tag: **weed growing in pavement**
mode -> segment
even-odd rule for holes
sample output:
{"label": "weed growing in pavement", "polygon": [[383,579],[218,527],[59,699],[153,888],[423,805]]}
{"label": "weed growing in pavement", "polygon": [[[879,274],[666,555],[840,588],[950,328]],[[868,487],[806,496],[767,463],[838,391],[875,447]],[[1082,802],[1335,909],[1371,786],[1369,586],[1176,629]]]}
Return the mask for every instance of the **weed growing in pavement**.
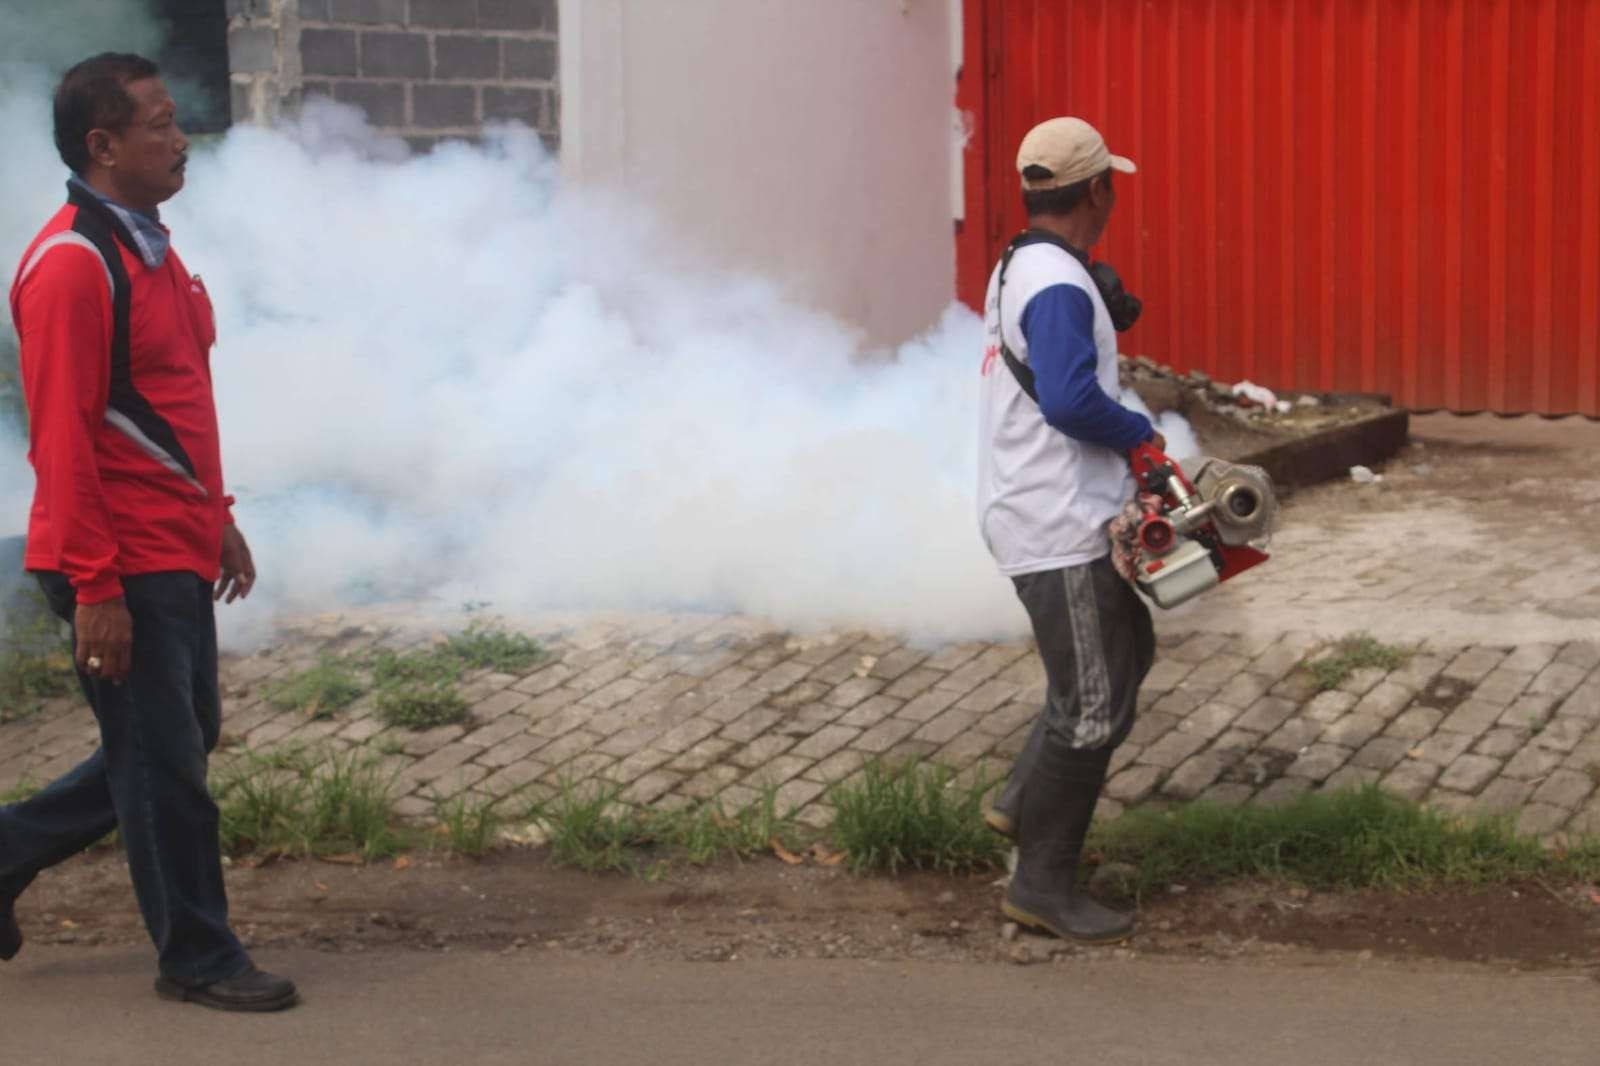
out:
{"label": "weed growing in pavement", "polygon": [[478,859],[493,848],[505,820],[495,800],[475,797],[462,793],[450,799],[435,801],[435,816],[438,832],[446,839],[450,852]]}
{"label": "weed growing in pavement", "polygon": [[462,722],[469,716],[469,707],[464,698],[449,684],[413,682],[380,688],[376,702],[376,711],[381,720],[391,726],[420,730]]}
{"label": "weed growing in pavement", "polygon": [[0,724],[35,714],[48,699],[73,691],[74,673],[70,649],[60,637],[56,622],[41,605],[37,610],[7,611],[17,617],[27,618],[22,623],[8,618],[0,626]]}
{"label": "weed growing in pavement", "polygon": [[1364,631],[1341,638],[1333,646],[1331,652],[1309,663],[1308,669],[1317,692],[1335,689],[1359,669],[1378,668],[1387,671],[1393,670],[1404,664],[1413,654],[1412,650],[1384,644]]}
{"label": "weed growing in pavement", "polygon": [[358,700],[368,689],[350,661],[325,654],[316,666],[281,681],[269,683],[265,694],[270,703],[281,710],[301,710],[316,718],[329,717]]}
{"label": "weed growing in pavement", "polygon": [[479,669],[513,672],[524,670],[540,662],[547,655],[537,642],[521,634],[511,633],[483,624],[475,623],[462,632],[432,645],[403,652],[383,648],[367,658],[367,663],[375,682],[379,687],[413,683],[436,684],[457,682],[467,672]]}
{"label": "weed growing in pavement", "polygon": [[836,785],[828,796],[835,810],[832,832],[834,841],[848,856],[852,869],[894,872],[907,868],[953,872],[991,867],[1000,862],[1005,842],[986,827],[981,816],[982,799],[990,784],[983,771],[969,784],[958,783],[954,770],[916,760],[896,765],[875,761],[867,764],[857,778]]}
{"label": "weed growing in pavement", "polygon": [[462,632],[429,647],[402,652],[383,649],[364,660],[378,690],[377,709],[380,718],[388,724],[413,729],[424,729],[465,720],[469,712],[466,702],[453,688],[467,672],[484,669],[506,672],[523,671],[541,661],[546,654],[539,644],[526,636],[475,623]]}
{"label": "weed growing in pavement", "polygon": [[730,814],[721,803],[709,802],[675,811],[633,807],[621,799],[622,787],[611,783],[577,785],[563,781],[554,795],[531,803],[526,818],[542,827],[554,864],[576,866],[588,872],[627,872],[636,874],[678,861],[701,866],[723,857],[743,858],[773,849],[774,843],[785,848],[795,844],[802,832],[790,813],[777,810],[777,788],[766,788],[756,801]]}
{"label": "weed growing in pavement", "polygon": [[564,780],[554,795],[532,802],[526,818],[544,828],[552,862],[561,865],[574,865],[590,873],[635,870],[632,851],[645,841],[639,810],[621,801],[622,786],[602,782],[583,787]]}
{"label": "weed growing in pavement", "polygon": [[473,623],[463,633],[450,637],[444,645],[445,652],[456,659],[468,669],[486,668],[505,673],[525,670],[546,658],[546,653],[538,643],[522,634],[509,632],[479,623]]}
{"label": "weed growing in pavement", "polygon": [[770,850],[775,842],[787,848],[796,846],[801,831],[790,812],[780,812],[777,807],[777,788],[770,787],[763,790],[758,800],[729,814],[721,803],[713,801],[677,811],[651,811],[648,817],[648,826],[658,842],[677,856],[694,865],[704,865],[724,855],[743,858]]}
{"label": "weed growing in pavement", "polygon": [[1561,852],[1547,852],[1534,838],[1518,836],[1507,819],[1458,820],[1428,808],[1387,795],[1371,785],[1365,789],[1307,794],[1278,807],[1228,807],[1199,803],[1167,810],[1133,809],[1093,834],[1090,845],[1107,859],[1137,866],[1136,886],[1143,891],[1175,882],[1257,878],[1291,881],[1318,889],[1404,888],[1438,884],[1479,885],[1543,875],[1591,879],[1600,874],[1600,842],[1586,841]]}
{"label": "weed growing in pavement", "polygon": [[212,787],[220,813],[222,850],[231,855],[254,853],[270,855],[357,854],[369,861],[398,853],[406,843],[394,826],[394,777],[375,760],[357,752],[343,753],[292,748],[269,753],[238,755],[214,776]]}

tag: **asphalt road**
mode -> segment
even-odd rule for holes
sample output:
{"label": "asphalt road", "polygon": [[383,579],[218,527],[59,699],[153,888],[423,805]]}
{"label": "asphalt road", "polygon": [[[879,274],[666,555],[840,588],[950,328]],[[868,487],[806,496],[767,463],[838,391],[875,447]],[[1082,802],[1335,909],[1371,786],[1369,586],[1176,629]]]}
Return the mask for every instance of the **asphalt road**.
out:
{"label": "asphalt road", "polygon": [[32,947],[0,971],[0,1059],[8,1066],[143,1066],[400,1063],[487,1064],[832,1064],[1092,1062],[1104,1066],[1402,1063],[1414,1066],[1484,1063],[1594,1064],[1600,1061],[1600,984],[1582,977],[1514,974],[1464,967],[1397,968],[1374,963],[1075,961],[1031,966],[845,962],[654,963],[533,951],[510,955],[467,952],[335,955],[301,951],[271,953],[260,961],[299,980],[307,1001],[295,1011],[269,1016],[226,1015],[153,997],[148,952]]}

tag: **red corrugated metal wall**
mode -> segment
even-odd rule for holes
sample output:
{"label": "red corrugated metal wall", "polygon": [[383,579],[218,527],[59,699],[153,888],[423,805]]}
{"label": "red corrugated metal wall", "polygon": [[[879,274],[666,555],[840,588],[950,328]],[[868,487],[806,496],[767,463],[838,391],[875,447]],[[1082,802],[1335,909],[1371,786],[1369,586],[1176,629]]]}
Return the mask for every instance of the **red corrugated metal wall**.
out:
{"label": "red corrugated metal wall", "polygon": [[977,307],[997,251],[1024,222],[1014,166],[1015,147],[1032,123],[1057,114],[1082,115],[1102,130],[1113,150],[1136,159],[1141,173],[1118,181],[1118,209],[1099,255],[1113,263],[1146,305],[1142,322],[1124,338],[1123,349],[1231,381],[1248,378],[1273,387],[1387,393],[1407,408],[1600,414],[1600,0],[964,0],[966,42],[957,103],[974,124],[966,162],[966,215],[957,239],[961,298]]}

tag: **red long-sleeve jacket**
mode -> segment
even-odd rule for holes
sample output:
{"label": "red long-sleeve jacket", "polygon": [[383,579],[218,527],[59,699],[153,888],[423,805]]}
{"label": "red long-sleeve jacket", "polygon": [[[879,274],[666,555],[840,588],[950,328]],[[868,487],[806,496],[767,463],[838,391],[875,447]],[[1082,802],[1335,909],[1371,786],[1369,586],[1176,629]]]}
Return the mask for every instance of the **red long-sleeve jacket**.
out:
{"label": "red long-sleeve jacket", "polygon": [[37,476],[24,564],[29,571],[54,570],[68,575],[82,604],[98,603],[122,595],[121,576],[163,571],[190,571],[211,582],[218,576],[223,525],[231,521],[224,491],[209,356],[216,335],[210,301],[198,277],[191,277],[174,251],[154,269],[147,266],[120,220],[84,190],[71,186],[68,203],[46,224],[24,254],[10,293],[11,315],[21,343],[22,384],[29,416],[29,458]]}

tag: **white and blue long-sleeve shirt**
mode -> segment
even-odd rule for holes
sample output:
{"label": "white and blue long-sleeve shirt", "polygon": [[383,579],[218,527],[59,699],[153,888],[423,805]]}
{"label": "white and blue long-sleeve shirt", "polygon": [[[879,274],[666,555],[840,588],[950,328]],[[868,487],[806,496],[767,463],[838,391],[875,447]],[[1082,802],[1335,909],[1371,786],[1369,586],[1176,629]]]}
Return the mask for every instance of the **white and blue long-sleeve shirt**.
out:
{"label": "white and blue long-sleeve shirt", "polygon": [[[981,369],[978,501],[980,529],[1003,574],[1015,575],[1089,563],[1110,551],[1105,526],[1135,492],[1126,452],[1152,435],[1149,419],[1120,405],[1116,334],[1096,287],[1083,265],[1064,249],[1046,242],[1021,246],[1010,260],[1002,302],[998,292],[998,267],[991,277],[986,300],[986,346]],[[999,353],[1001,337],[1015,356],[1034,371],[1038,404],[1024,392]]]}

